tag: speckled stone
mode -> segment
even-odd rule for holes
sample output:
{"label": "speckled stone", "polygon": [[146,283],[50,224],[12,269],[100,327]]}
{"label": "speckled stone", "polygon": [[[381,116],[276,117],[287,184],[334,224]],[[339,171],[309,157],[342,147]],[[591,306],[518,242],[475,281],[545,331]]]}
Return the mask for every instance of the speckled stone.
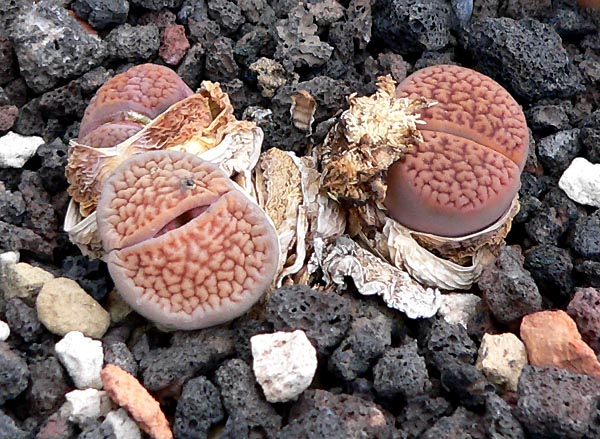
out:
{"label": "speckled stone", "polygon": [[591,287],[589,288],[580,288],[576,289],[574,296],[567,308],[567,312],[574,320],[584,341],[589,344],[592,349],[598,354],[600,353],[600,291]]}
{"label": "speckled stone", "polygon": [[516,392],[519,377],[524,366],[527,365],[527,352],[523,343],[513,333],[505,333],[496,335],[488,334],[484,335],[479,349],[476,365],[485,375],[491,383],[497,386],[500,390]]}
{"label": "speckled stone", "polygon": [[14,351],[4,342],[0,342],[0,405],[3,405],[5,402],[14,398],[23,392],[27,387],[30,374],[26,361],[18,354]]}
{"label": "speckled stone", "polygon": [[184,386],[180,398],[177,403],[175,414],[175,420],[173,426],[174,435],[179,439],[193,439],[206,437],[207,433],[211,426],[223,420],[224,414],[219,392],[215,385],[204,376],[202,376],[189,380]]}
{"label": "speckled stone", "polygon": [[110,321],[110,315],[74,281],[66,278],[56,278],[45,283],[36,299],[36,307],[39,319],[46,328],[52,333],[63,336],[72,331],[78,331],[91,338],[101,338],[108,328]]}

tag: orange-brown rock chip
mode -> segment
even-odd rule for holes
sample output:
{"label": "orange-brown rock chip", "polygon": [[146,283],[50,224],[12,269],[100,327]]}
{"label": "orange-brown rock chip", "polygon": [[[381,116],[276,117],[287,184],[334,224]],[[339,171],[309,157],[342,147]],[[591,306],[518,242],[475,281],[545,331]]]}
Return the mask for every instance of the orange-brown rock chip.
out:
{"label": "orange-brown rock chip", "polygon": [[170,428],[167,420],[158,403],[139,382],[136,378],[116,365],[107,364],[101,372],[101,378],[105,389],[113,401],[121,407],[125,408],[142,429],[150,436],[154,439],[172,439],[173,435]]}
{"label": "orange-brown rock chip", "polygon": [[600,364],[593,350],[583,341],[575,323],[568,314],[563,311],[542,311],[523,317],[520,329],[520,335],[526,347],[530,364],[536,366],[553,366],[565,369],[575,373],[587,374],[600,377]]}
{"label": "orange-brown rock chip", "polygon": [[458,66],[438,65],[417,71],[397,86],[396,97],[416,98],[424,97],[438,103],[420,111],[424,124],[418,127],[424,139],[404,160],[397,161],[389,170],[387,195],[385,204],[392,217],[402,224],[415,230],[443,236],[464,236],[478,231],[494,223],[507,211],[520,186],[520,174],[524,166],[528,149],[528,131],[524,115],[519,105],[503,87],[490,78],[475,71]]}

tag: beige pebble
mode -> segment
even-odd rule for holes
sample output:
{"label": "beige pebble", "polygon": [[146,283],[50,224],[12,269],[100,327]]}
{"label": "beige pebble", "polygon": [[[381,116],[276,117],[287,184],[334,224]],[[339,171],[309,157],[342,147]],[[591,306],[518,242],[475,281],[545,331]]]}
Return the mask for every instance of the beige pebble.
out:
{"label": "beige pebble", "polygon": [[63,336],[72,331],[78,331],[91,338],[101,338],[107,330],[110,323],[109,313],[74,281],[66,278],[55,278],[45,283],[37,297],[36,306],[38,317],[44,326],[52,333]]}
{"label": "beige pebble", "polygon": [[127,317],[132,311],[132,309],[127,302],[126,303],[115,288],[108,294],[107,301],[107,308],[112,322],[117,323],[121,321]]}
{"label": "beige pebble", "polygon": [[476,367],[482,371],[489,381],[503,391],[517,391],[518,381],[524,366],[527,365],[527,354],[525,346],[518,337],[511,333],[506,333],[497,335],[485,334],[478,352]]}
{"label": "beige pebble", "polygon": [[26,263],[17,263],[13,265],[6,265],[2,271],[2,279],[0,279],[0,287],[6,300],[15,297],[20,298],[31,305],[34,303],[36,295],[38,294],[44,284],[55,278],[52,274],[45,270]]}

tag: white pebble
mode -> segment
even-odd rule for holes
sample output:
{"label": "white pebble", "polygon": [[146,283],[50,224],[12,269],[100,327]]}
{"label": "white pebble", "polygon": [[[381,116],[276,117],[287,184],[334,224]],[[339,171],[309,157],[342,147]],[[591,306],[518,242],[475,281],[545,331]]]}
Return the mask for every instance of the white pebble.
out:
{"label": "white pebble", "polygon": [[103,351],[101,342],[84,336],[80,331],[71,331],[64,336],[62,340],[55,345],[55,350],[60,361],[64,365],[72,379],[76,387],[82,389],[89,388],[102,389],[102,384],[100,374],[103,362]]}
{"label": "white pebble", "polygon": [[257,380],[261,386],[268,402],[283,402],[293,400],[303,392],[311,383],[317,367],[317,360],[316,351],[302,330],[297,330],[291,333],[285,332],[278,332],[271,334],[261,334],[250,337],[253,360],[253,369]]}
{"label": "white pebble", "polygon": [[126,411],[122,408],[107,414],[102,426],[109,426],[113,434],[115,439],[141,439],[141,433],[139,428],[135,422],[131,419]]}
{"label": "white pebble", "polygon": [[441,295],[441,303],[439,311],[444,320],[451,324],[460,324],[466,329],[469,318],[476,313],[477,305],[481,302],[481,298],[473,294],[461,293],[450,293]]}
{"label": "white pebble", "polygon": [[73,390],[65,395],[66,400],[65,407],[69,421],[77,424],[82,427],[94,422],[108,413],[112,410],[112,403],[107,392],[89,388],[84,390]]}
{"label": "white pebble", "polygon": [[0,341],[2,341],[2,342],[7,340],[10,334],[10,329],[7,323],[1,320],[0,321]]}
{"label": "white pebble", "polygon": [[594,164],[581,157],[576,157],[564,172],[559,181],[559,186],[567,195],[572,200],[578,203],[596,207],[600,207],[600,164]]}
{"label": "white pebble", "polygon": [[45,143],[42,137],[34,136],[25,136],[12,132],[8,132],[7,134],[0,138],[0,168],[21,168],[36,152],[40,145]]}

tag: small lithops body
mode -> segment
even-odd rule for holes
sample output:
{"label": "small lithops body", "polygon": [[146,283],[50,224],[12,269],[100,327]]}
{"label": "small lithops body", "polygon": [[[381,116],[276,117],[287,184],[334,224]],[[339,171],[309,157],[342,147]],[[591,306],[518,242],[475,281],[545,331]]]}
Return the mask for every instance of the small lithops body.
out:
{"label": "small lithops body", "polygon": [[242,314],[256,302],[273,281],[278,265],[279,246],[276,231],[264,211],[240,190],[217,166],[188,153],[167,150],[142,153],[124,161],[104,184],[97,208],[98,229],[107,255],[108,268],[119,292],[136,311],[153,321],[168,328],[181,329],[198,329],[228,321]]}
{"label": "small lithops body", "polygon": [[437,105],[421,110],[419,115],[427,123],[419,127],[423,140],[402,160],[397,161],[389,170],[387,181],[388,185],[385,203],[391,217],[410,229],[441,236],[465,236],[483,229],[497,221],[510,207],[520,186],[520,174],[526,161],[528,148],[528,130],[522,109],[504,88],[487,76],[463,67],[448,65],[438,65],[419,70],[405,79],[397,88],[396,96],[412,98],[423,97],[437,101]]}
{"label": "small lithops body", "polygon": [[113,146],[127,139],[140,130],[144,124],[155,118],[173,104],[191,95],[192,91],[174,71],[166,67],[153,64],[143,64],[131,68],[124,72],[115,76],[109,80],[99,89],[87,108],[80,126],[79,142],[85,145],[97,147],[108,147]]}

